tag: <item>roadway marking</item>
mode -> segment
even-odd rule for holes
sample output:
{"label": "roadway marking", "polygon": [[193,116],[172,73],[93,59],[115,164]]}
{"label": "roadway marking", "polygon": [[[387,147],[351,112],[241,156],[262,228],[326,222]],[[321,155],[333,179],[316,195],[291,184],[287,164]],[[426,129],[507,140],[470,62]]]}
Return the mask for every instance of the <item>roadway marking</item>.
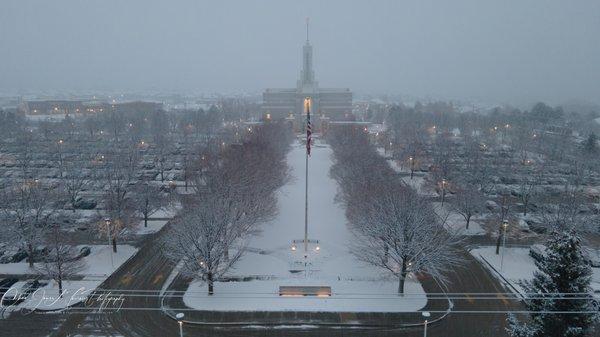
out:
{"label": "roadway marking", "polygon": [[134,276],[129,273],[128,273],[122,277],[119,283],[125,285],[129,285],[131,282]]}
{"label": "roadway marking", "polygon": [[505,296],[499,294],[495,295],[506,305],[508,306],[510,302],[509,302]]}
{"label": "roadway marking", "polygon": [[159,274],[155,276],[153,281],[152,282],[153,285],[159,284],[157,283],[160,282],[164,277],[162,273]]}

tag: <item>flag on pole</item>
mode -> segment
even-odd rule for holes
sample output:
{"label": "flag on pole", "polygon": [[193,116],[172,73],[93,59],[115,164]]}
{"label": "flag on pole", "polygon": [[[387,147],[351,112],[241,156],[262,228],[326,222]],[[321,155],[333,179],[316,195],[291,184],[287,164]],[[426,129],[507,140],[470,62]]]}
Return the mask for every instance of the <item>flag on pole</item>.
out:
{"label": "flag on pole", "polygon": [[307,130],[306,144],[306,148],[308,156],[310,156],[311,152],[312,131],[312,129],[310,117],[310,99],[308,96],[305,100],[305,107],[307,119],[306,132]]}

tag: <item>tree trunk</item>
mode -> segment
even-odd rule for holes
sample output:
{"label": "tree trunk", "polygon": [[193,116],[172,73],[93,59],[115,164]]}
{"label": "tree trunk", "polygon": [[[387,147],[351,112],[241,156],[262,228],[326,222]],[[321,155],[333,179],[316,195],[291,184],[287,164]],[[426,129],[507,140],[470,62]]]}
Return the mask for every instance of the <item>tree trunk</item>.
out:
{"label": "tree trunk", "polygon": [[526,200],[524,200],[524,210],[523,215],[525,216],[527,215],[527,211],[528,201]]}
{"label": "tree trunk", "polygon": [[398,292],[399,294],[404,295],[404,290],[405,282],[407,274],[407,266],[405,258],[402,263],[401,271],[399,279]]}
{"label": "tree trunk", "polygon": [[32,268],[34,267],[34,251],[33,246],[30,242],[28,245],[28,259],[29,267]]}
{"label": "tree trunk", "polygon": [[59,298],[62,298],[63,294],[63,288],[62,277],[59,276],[58,280],[59,292]]}
{"label": "tree trunk", "polygon": [[148,217],[145,213],[144,216],[144,227],[147,227]]}
{"label": "tree trunk", "polygon": [[207,274],[208,290],[208,295],[213,295],[214,293],[214,284],[212,271]]}
{"label": "tree trunk", "polygon": [[470,219],[471,219],[471,215],[468,215],[466,218],[466,229],[469,229]]}
{"label": "tree trunk", "polygon": [[116,253],[117,253],[117,248],[116,237],[113,237],[112,240],[113,252]]}

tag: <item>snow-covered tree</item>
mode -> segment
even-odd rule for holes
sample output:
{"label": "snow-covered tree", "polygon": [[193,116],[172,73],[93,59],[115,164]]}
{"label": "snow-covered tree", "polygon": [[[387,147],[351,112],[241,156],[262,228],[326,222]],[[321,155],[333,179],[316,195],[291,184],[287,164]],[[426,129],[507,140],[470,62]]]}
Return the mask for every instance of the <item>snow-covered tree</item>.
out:
{"label": "snow-covered tree", "polygon": [[[94,177],[95,171],[91,169],[86,169],[82,167],[81,162],[71,162],[73,161],[65,163],[64,168],[64,175],[61,181],[64,191],[68,198],[68,200],[71,205],[73,212],[75,212],[76,204],[82,192],[92,185]],[[89,156],[82,155],[85,161]]]}
{"label": "snow-covered tree", "polygon": [[46,278],[52,279],[57,282],[59,290],[59,297],[63,296],[63,281],[72,277],[83,270],[85,266],[84,261],[80,259],[80,253],[74,245],[69,244],[66,234],[60,230],[59,225],[54,225],[45,242],[48,250],[41,263],[36,266],[37,271]]}
{"label": "snow-covered tree", "polygon": [[185,275],[193,278],[200,277],[207,283],[209,296],[214,293],[214,281],[230,269],[238,260],[244,251],[244,244],[242,238],[238,236],[238,232],[226,231],[229,219],[226,214],[222,214],[221,199],[206,196],[201,200],[197,199],[193,206],[185,208],[180,217],[176,218],[170,226],[170,230],[166,237],[165,254],[176,263],[183,261],[181,272]]}
{"label": "snow-covered tree", "polygon": [[3,192],[0,198],[0,210],[3,222],[10,232],[14,237],[14,243],[27,252],[29,266],[33,268],[36,248],[43,242],[43,237],[56,214],[58,205],[62,204],[60,195],[41,183],[36,181],[32,181],[14,186]]}
{"label": "snow-covered tree", "polygon": [[510,316],[508,331],[513,337],[583,337],[588,336],[597,317],[597,313],[593,313],[590,285],[592,271],[581,248],[581,239],[572,231],[553,231],[547,244],[546,256],[536,260],[535,264],[538,269],[534,274],[534,280],[522,284],[528,297],[525,302],[530,318],[529,323],[522,323],[514,316]]}
{"label": "snow-covered tree", "polygon": [[550,196],[545,198],[543,206],[538,215],[539,221],[549,227],[550,230],[568,230],[575,229],[578,231],[593,231],[598,229],[598,223],[599,219],[598,215],[590,212],[584,212],[585,206],[587,202],[587,197],[580,187],[574,186],[565,186],[564,190],[557,196]]}
{"label": "snow-covered tree", "polygon": [[404,286],[407,276],[412,273],[426,273],[441,281],[446,281],[445,274],[461,263],[460,255],[457,250],[459,238],[448,232],[428,201],[409,189],[402,189],[397,187],[381,188],[367,198],[347,204],[347,215],[356,238],[352,247],[353,254],[360,260],[387,270],[399,279],[398,293],[404,293]]}
{"label": "snow-covered tree", "polygon": [[[133,228],[137,226],[133,196],[134,183],[137,178],[137,170],[140,157],[135,145],[119,149],[110,156],[108,156],[105,164],[104,173],[105,184],[103,197],[104,207],[104,211],[99,214],[100,221],[99,230],[106,233],[110,232],[111,239],[113,244],[113,251],[117,252],[117,241],[119,237],[127,233]],[[105,226],[105,218],[110,219],[109,225]]]}
{"label": "snow-covered tree", "polygon": [[147,224],[149,217],[162,208],[166,206],[168,199],[162,192],[159,186],[153,185],[149,180],[142,180],[137,183],[133,192],[133,202],[137,211],[141,214],[144,221],[144,227],[147,227]]}
{"label": "snow-covered tree", "polygon": [[477,187],[470,185],[464,185],[456,190],[454,198],[450,202],[452,209],[463,217],[466,222],[466,229],[468,229],[472,217],[485,209],[485,200],[484,195],[477,190]]}

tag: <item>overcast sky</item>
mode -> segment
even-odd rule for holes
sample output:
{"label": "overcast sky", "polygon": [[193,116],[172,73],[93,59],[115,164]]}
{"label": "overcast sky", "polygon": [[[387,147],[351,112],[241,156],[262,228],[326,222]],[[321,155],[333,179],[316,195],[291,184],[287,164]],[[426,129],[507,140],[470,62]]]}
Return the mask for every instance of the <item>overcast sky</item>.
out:
{"label": "overcast sky", "polygon": [[0,90],[62,90],[191,91],[210,92],[259,91],[266,87],[294,87],[301,65],[301,48],[305,38],[304,17],[310,17],[316,76],[322,86],[349,87],[359,93],[384,93],[459,99],[475,99],[502,102],[546,101],[556,103],[575,98],[600,102],[600,0],[515,0],[363,1],[343,0],[295,1],[273,0],[269,1],[131,0],[0,0]]}

